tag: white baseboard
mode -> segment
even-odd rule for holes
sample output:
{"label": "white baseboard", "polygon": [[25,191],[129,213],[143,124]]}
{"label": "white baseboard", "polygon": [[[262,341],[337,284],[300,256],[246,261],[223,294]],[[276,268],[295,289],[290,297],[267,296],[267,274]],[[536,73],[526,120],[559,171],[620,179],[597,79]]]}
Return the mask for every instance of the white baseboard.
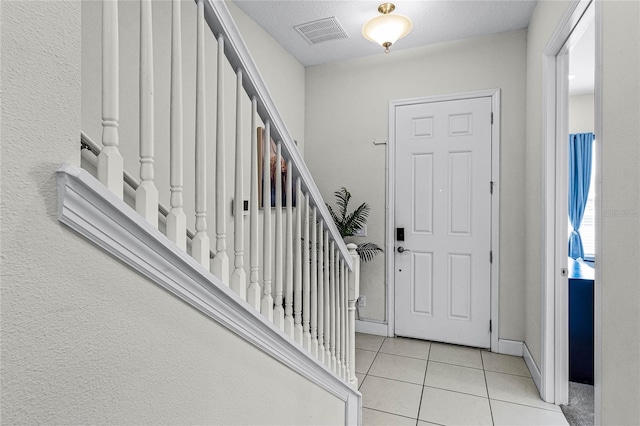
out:
{"label": "white baseboard", "polygon": [[361,333],[377,335],[386,337],[388,333],[387,330],[387,325],[386,323],[370,321],[360,320],[355,320],[355,328],[357,333]]}
{"label": "white baseboard", "polygon": [[530,353],[526,343],[523,343],[523,357],[526,364],[534,381],[539,392],[541,387],[541,374]]}
{"label": "white baseboard", "polygon": [[498,353],[508,355],[522,357],[523,355],[523,342],[510,340],[506,339],[499,339],[498,344]]}

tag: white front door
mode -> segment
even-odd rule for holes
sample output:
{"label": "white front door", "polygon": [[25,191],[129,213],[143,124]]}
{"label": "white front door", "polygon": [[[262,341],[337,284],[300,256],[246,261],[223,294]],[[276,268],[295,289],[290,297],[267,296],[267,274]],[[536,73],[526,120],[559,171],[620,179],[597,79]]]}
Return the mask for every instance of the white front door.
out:
{"label": "white front door", "polygon": [[[490,331],[491,169],[491,97],[475,98],[397,106],[395,114],[395,314],[395,331],[397,335],[485,348],[490,348]],[[403,230],[404,241],[399,240],[399,230]]]}

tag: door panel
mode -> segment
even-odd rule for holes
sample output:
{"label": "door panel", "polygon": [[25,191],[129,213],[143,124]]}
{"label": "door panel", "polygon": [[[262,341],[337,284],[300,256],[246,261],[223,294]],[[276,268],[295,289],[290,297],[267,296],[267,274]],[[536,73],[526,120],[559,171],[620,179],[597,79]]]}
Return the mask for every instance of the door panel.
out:
{"label": "door panel", "polygon": [[433,273],[432,262],[433,258],[432,253],[412,253],[412,276],[411,280],[412,290],[412,301],[413,313],[427,315],[431,316],[433,311],[432,301],[433,299]]}
{"label": "door panel", "polygon": [[413,156],[413,174],[412,185],[413,189],[412,228],[413,233],[432,234],[433,230],[433,154],[420,154]]}
{"label": "door panel", "polygon": [[490,344],[489,322],[490,316],[490,273],[489,252],[491,248],[491,195],[489,190],[491,177],[491,101],[489,97],[400,106],[396,107],[395,164],[395,226],[405,228],[405,242],[395,242],[407,250],[402,253],[395,251],[395,322],[397,335],[489,348]]}

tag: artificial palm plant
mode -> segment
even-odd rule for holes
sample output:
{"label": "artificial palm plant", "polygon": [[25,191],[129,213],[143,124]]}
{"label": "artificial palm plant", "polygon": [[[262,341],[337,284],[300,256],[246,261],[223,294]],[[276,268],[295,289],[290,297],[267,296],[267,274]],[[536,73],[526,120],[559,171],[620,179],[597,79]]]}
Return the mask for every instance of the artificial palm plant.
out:
{"label": "artificial palm plant", "polygon": [[[340,233],[343,238],[354,236],[358,230],[366,224],[370,209],[369,205],[365,201],[352,212],[348,214],[348,205],[351,198],[351,194],[344,186],[340,190],[333,192],[336,198],[337,214],[329,204],[327,204],[328,209]],[[376,244],[369,242],[357,244],[356,250],[362,262],[367,262],[373,259],[379,253],[384,251]]]}

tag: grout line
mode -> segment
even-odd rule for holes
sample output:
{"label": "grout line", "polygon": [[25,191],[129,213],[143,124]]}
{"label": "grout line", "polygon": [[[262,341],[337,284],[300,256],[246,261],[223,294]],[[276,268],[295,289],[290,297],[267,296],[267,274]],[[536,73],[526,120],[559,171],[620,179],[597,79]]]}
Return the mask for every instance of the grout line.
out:
{"label": "grout line", "polygon": [[496,398],[489,398],[489,401],[497,401],[515,405],[542,410],[555,413],[559,413],[564,414],[560,408],[560,411],[542,407],[530,405],[522,403],[510,401],[505,400]]}
{"label": "grout line", "polygon": [[429,387],[433,389],[442,390],[444,391],[456,393],[464,395],[473,396],[479,398],[490,399],[486,396],[482,396],[475,394],[468,393],[454,390],[444,388],[428,385],[424,385],[424,387]]}
{"label": "grout line", "polygon": [[[431,360],[428,361],[441,364],[454,366],[459,367],[472,369],[485,371],[484,370],[483,368],[473,367],[457,364],[450,363],[446,362]],[[525,377],[523,376],[517,376],[520,377]]]}
{"label": "grout line", "polygon": [[420,401],[418,409],[418,413],[416,422],[416,426],[418,426],[420,421],[420,417],[419,416],[424,395],[425,384],[426,380],[427,370],[428,372],[429,359],[432,346],[432,343],[430,343],[429,346],[427,353],[427,364],[425,370],[422,387]]}
{"label": "grout line", "polygon": [[[383,379],[388,380],[394,381],[402,383],[411,384],[417,386],[423,386],[423,385],[419,383],[411,382],[404,380],[397,379],[388,377],[380,376],[373,374],[366,374],[369,376]],[[426,373],[426,368],[425,371]]]}
{"label": "grout line", "polygon": [[364,407],[362,408],[365,409],[366,409],[379,412],[396,416],[417,421],[418,420],[404,415],[403,415],[382,410],[374,408]]}
{"label": "grout line", "polygon": [[495,421],[493,415],[491,404],[489,397],[488,385],[486,376],[486,372],[484,364],[484,358],[481,352],[481,361],[483,368],[483,376],[485,380],[485,385],[487,393],[489,409],[490,409],[491,420],[493,425],[495,425]]}
{"label": "grout line", "polygon": [[489,369],[485,369],[485,371],[487,371],[493,373],[501,374],[518,377],[532,379],[531,375],[526,376],[524,375],[510,373],[499,371],[497,371]]}
{"label": "grout line", "polygon": [[[386,339],[386,337],[385,337],[382,342],[379,349],[376,351],[375,350],[375,355],[370,365],[365,374],[365,375],[369,375],[369,372],[375,361],[379,353],[379,350],[382,346],[382,345]],[[374,377],[376,377],[375,375]]]}
{"label": "grout line", "polygon": [[[379,352],[383,354],[388,355],[403,357],[420,360],[427,361],[428,361],[428,358],[426,359],[413,356],[406,355],[393,353],[387,352],[380,350]],[[428,355],[426,356],[428,357]]]}
{"label": "grout line", "polygon": [[420,419],[419,418],[422,402],[424,394],[424,387],[425,389],[424,383],[425,383],[428,366],[428,362],[427,360],[427,364],[425,367],[425,371],[423,376],[423,380],[421,390],[421,394],[419,402],[418,411],[416,417],[417,421],[416,422],[416,426],[417,426]]}

